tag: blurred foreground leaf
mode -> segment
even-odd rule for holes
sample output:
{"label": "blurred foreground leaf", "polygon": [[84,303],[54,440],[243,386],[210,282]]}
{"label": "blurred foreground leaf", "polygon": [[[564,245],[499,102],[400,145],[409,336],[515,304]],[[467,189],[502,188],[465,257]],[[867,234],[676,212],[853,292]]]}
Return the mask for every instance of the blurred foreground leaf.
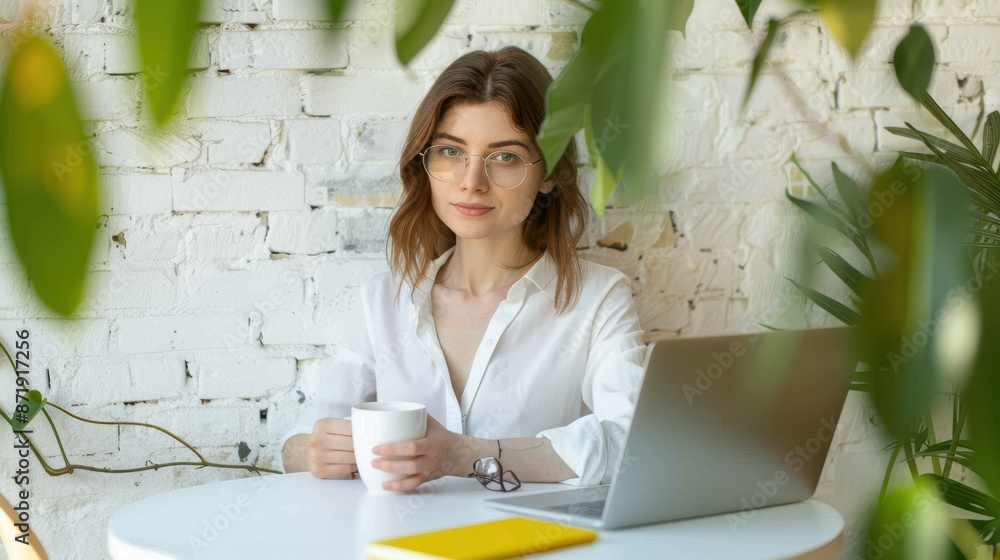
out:
{"label": "blurred foreground leaf", "polygon": [[752,62],[751,71],[747,87],[744,95],[743,102],[745,108],[758,78],[764,63],[768,56],[781,25],[782,21],[777,19],[771,18],[768,22],[767,30],[765,36],[756,52]]}
{"label": "blurred foreground leaf", "polygon": [[637,0],[632,2],[605,2],[588,20],[581,35],[581,46],[546,92],[546,116],[536,137],[549,173],[554,170],[573,136],[583,127],[589,127],[592,140],[588,149],[594,150],[603,157],[591,157],[591,166],[598,169],[597,179],[590,192],[590,200],[600,217],[616,187],[616,201],[624,205],[633,204],[656,192],[655,163],[660,152],[658,129],[653,124],[660,121],[666,54],[666,35],[662,29],[683,29],[689,11],[687,5],[655,0]]}
{"label": "blurred foreground leaf", "polygon": [[870,521],[864,544],[865,557],[869,560],[910,560],[914,559],[935,560],[952,559],[950,541],[944,529],[947,523],[946,510],[934,483],[921,477],[914,486],[890,491],[880,500]]}
{"label": "blurred foreground leaf", "polygon": [[873,396],[877,408],[891,434],[904,441],[911,437],[912,427],[929,408],[936,392],[942,389],[943,380],[934,340],[941,324],[943,307],[962,295],[957,290],[969,279],[969,265],[956,250],[964,226],[968,221],[968,198],[966,189],[952,172],[936,166],[926,169],[910,164],[899,158],[894,166],[877,178],[870,194],[868,207],[872,224],[871,231],[894,255],[894,265],[864,286],[861,309],[866,335],[866,362],[872,366]]}
{"label": "blurred foreground leaf", "polygon": [[446,18],[453,6],[454,0],[395,0],[395,32],[397,57],[403,65],[407,65],[432,39]]}
{"label": "blurred foreground leaf", "polygon": [[186,75],[201,5],[200,0],[161,0],[151,1],[141,0],[135,3],[135,15],[139,49],[145,74],[143,84],[155,124],[162,127],[176,110]]}
{"label": "blurred foreground leaf", "polygon": [[96,233],[99,202],[97,176],[91,147],[84,133],[75,98],[64,66],[58,53],[49,41],[34,34],[16,48],[7,65],[6,80],[0,93],[0,178],[6,198],[7,219],[15,252],[40,300],[54,311],[65,316],[71,315],[80,304],[84,288],[86,268]]}
{"label": "blurred foreground leaf", "polygon": [[[1000,495],[1000,407],[996,401],[1000,396],[1000,346],[997,342],[1000,335],[1000,277],[995,269],[988,269],[984,274],[984,279],[988,282],[980,298],[981,312],[981,323],[980,342],[970,379],[962,397],[968,410],[969,418],[969,434],[976,444],[976,471],[990,487],[995,497]],[[1000,515],[998,510],[994,515]]]}
{"label": "blurred foreground leaf", "polygon": [[341,21],[345,8],[349,0],[327,0],[327,4],[329,16],[329,21],[334,22]]}
{"label": "blurred foreground leaf", "polygon": [[827,30],[848,52],[855,59],[872,26],[875,15],[876,0],[811,0],[811,4],[818,4]]}

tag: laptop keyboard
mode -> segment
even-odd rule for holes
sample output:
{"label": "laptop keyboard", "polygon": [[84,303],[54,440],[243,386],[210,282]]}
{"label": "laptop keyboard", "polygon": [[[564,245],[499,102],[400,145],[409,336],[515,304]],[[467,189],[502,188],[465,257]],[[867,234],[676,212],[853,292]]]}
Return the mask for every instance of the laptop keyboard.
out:
{"label": "laptop keyboard", "polygon": [[547,510],[585,517],[598,518],[602,516],[605,504],[605,500],[585,502],[546,507]]}

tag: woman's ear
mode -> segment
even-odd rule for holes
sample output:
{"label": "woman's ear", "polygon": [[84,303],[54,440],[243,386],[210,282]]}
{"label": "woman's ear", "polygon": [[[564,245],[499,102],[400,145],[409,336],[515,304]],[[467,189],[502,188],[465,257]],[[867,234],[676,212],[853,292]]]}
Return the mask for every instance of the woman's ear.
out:
{"label": "woman's ear", "polygon": [[553,180],[544,180],[538,191],[544,194],[549,194],[554,189],[555,185]]}

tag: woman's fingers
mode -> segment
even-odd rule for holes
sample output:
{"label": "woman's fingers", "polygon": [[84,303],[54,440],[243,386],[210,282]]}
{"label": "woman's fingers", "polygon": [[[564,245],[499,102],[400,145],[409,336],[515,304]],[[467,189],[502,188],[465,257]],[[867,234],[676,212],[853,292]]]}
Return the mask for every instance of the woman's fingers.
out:
{"label": "woman's fingers", "polygon": [[314,435],[309,441],[310,447],[320,450],[349,451],[353,451],[353,438],[346,436],[324,434],[318,436]]}
{"label": "woman's fingers", "polygon": [[382,488],[387,490],[403,492],[413,490],[428,479],[424,473],[419,473],[401,480],[389,481],[384,482]]}
{"label": "woman's fingers", "polygon": [[319,450],[314,453],[310,453],[311,458],[319,463],[334,464],[355,464],[356,462],[355,454],[353,452],[333,450]]}

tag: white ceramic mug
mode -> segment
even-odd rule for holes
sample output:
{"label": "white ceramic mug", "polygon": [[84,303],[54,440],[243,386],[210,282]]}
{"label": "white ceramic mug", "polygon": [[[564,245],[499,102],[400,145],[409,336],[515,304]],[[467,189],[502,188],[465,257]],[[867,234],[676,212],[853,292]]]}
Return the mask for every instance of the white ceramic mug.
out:
{"label": "white ceramic mug", "polygon": [[371,463],[376,456],[371,450],[380,445],[424,438],[426,434],[426,406],[421,404],[404,402],[370,402],[358,404],[352,407],[351,422],[354,451],[360,477],[370,492],[377,493],[388,493],[392,492],[381,488],[385,481],[407,479],[407,474],[389,472],[373,467]]}

